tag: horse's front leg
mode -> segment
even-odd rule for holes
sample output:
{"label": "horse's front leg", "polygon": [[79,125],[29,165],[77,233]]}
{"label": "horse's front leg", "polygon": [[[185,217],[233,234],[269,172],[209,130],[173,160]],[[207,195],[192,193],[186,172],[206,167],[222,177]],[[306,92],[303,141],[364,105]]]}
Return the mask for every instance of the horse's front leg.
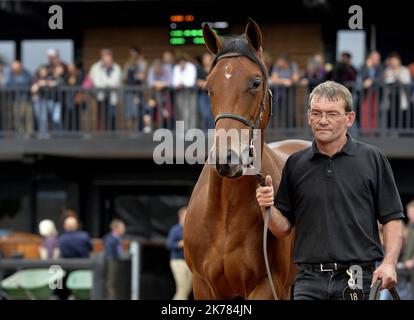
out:
{"label": "horse's front leg", "polygon": [[[269,282],[267,275],[266,277],[262,278],[254,288],[249,294],[247,298],[249,300],[274,300],[271,288]],[[289,300],[291,295],[291,287],[289,286],[281,287],[275,284],[275,288],[278,300]],[[277,281],[276,275],[273,273],[273,279]]]}
{"label": "horse's front leg", "polygon": [[199,276],[195,274],[193,274],[193,291],[194,299],[197,300],[211,300],[216,299],[213,294],[209,287],[208,283]]}

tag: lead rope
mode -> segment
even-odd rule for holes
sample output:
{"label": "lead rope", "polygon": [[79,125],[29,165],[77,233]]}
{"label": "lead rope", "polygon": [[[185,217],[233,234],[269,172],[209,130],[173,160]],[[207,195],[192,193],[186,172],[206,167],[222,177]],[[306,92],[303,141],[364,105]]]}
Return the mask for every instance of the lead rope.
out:
{"label": "lead rope", "polygon": [[[379,294],[380,296],[380,291],[382,283],[382,279],[380,279],[375,282],[370,291],[369,298],[369,300],[380,300]],[[389,289],[389,291],[394,301],[395,300],[400,300],[400,296],[394,286],[393,288]]]}
{"label": "lead rope", "polygon": [[[271,289],[274,299],[274,300],[278,300],[278,299],[274,285],[272,274],[270,270],[270,266],[268,257],[267,244],[267,240],[268,228],[270,219],[271,207],[267,207],[265,213],[264,225],[263,234],[263,251],[267,275]],[[260,173],[257,173],[255,176],[260,186],[266,186],[265,180],[264,176]]]}

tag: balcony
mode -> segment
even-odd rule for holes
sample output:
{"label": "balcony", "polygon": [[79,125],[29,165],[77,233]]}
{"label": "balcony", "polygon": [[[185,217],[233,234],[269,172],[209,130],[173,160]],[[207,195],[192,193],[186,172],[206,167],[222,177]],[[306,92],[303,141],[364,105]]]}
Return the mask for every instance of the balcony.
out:
{"label": "balcony", "polygon": [[[142,86],[124,87],[116,89],[85,89],[81,87],[63,87],[41,88],[38,92],[32,93],[30,88],[0,88],[0,155],[2,159],[19,159],[28,154],[84,157],[89,158],[152,158],[152,150],[157,143],[152,140],[152,132],[159,128],[175,129],[178,99],[196,104],[195,113],[199,110],[199,90],[193,89],[155,91]],[[409,158],[414,156],[414,91],[412,86],[392,85],[383,85],[366,90],[352,84],[351,88],[354,99],[354,106],[357,116],[356,122],[350,130],[352,135],[365,142],[378,146],[389,156],[399,158]],[[307,104],[308,90],[303,87],[280,87],[272,86],[273,96],[273,113],[264,137],[268,142],[288,139],[313,139],[307,124]],[[207,129],[197,114],[192,114],[198,127],[202,129]]]}

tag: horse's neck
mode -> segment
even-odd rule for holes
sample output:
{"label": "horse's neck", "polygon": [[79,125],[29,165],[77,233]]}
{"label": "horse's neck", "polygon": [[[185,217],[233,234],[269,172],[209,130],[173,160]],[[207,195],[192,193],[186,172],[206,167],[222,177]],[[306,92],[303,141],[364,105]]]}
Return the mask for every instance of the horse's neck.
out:
{"label": "horse's neck", "polygon": [[237,178],[220,178],[214,168],[210,168],[209,173],[208,193],[210,199],[214,199],[214,203],[219,207],[223,209],[237,205],[237,207],[244,206],[248,207],[252,198],[255,197],[257,185],[256,178],[253,176],[244,176]]}

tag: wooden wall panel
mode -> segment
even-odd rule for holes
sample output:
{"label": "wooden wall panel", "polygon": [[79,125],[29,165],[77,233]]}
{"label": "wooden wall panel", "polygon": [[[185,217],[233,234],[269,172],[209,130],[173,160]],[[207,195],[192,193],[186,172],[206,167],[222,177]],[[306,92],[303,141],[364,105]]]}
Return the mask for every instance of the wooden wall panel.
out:
{"label": "wooden wall panel", "polygon": [[[99,59],[99,52],[102,47],[109,47],[114,51],[115,59],[121,66],[126,62],[129,46],[136,46],[141,48],[145,56],[150,60],[159,57],[163,51],[168,49],[182,51],[192,56],[198,55],[202,53],[207,49],[203,46],[184,46],[182,47],[170,46],[168,41],[168,29],[164,27],[149,28],[145,27],[140,28],[136,27],[132,28],[110,28],[90,29],[84,30],[83,45],[83,61],[86,68],[89,68],[93,63]],[[307,59],[313,54],[318,51],[323,51],[323,44],[322,40],[321,29],[318,24],[284,24],[278,25],[261,25],[263,35],[264,47],[274,59],[281,53],[288,53],[299,65],[301,69],[305,68]],[[243,32],[243,26],[236,26],[231,29],[236,34]]]}

